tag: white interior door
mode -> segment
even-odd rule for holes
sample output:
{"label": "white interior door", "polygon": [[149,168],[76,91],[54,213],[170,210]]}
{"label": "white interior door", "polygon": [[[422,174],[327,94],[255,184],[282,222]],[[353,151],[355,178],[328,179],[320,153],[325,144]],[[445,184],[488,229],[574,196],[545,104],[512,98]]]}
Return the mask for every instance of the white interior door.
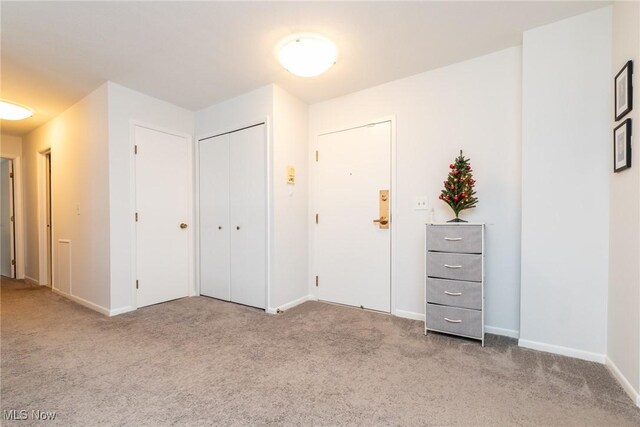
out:
{"label": "white interior door", "polygon": [[229,134],[230,166],[230,231],[231,301],[260,308],[266,308],[266,276],[267,272],[266,255],[267,218],[266,211],[267,202],[265,129],[263,124]]}
{"label": "white interior door", "polygon": [[390,251],[392,222],[387,230],[374,221],[380,218],[380,190],[391,190],[391,126],[390,121],[323,135],[318,138],[317,187],[316,203],[319,220],[316,227],[315,252],[315,267],[318,278],[318,297],[322,300],[382,311],[390,313],[390,275],[391,255]]}
{"label": "white interior door", "polygon": [[229,134],[226,134],[200,141],[199,148],[199,186],[200,262],[200,294],[229,301],[231,297],[230,284],[230,252],[229,199]]}
{"label": "white interior door", "polygon": [[135,141],[137,153],[135,157],[135,186],[137,219],[136,226],[136,276],[138,281],[137,306],[141,307],[187,296],[189,294],[190,268],[189,246],[191,230],[190,226],[189,207],[191,200],[189,142],[188,138],[142,127],[135,126]]}
{"label": "white interior door", "polygon": [[1,158],[0,161],[0,254],[0,273],[2,276],[15,278],[14,249],[13,202],[13,197],[12,160]]}

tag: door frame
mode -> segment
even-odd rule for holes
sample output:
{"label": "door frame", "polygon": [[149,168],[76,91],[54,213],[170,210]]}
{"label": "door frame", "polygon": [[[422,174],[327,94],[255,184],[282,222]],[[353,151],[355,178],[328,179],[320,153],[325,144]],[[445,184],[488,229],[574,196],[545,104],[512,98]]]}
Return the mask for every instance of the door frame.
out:
{"label": "door frame", "polygon": [[[51,146],[43,150],[37,152],[37,207],[38,229],[38,284],[55,289],[54,283],[55,279],[55,254],[53,241],[54,231],[53,211],[52,207],[53,197],[53,180],[47,180],[47,155],[49,155],[51,164],[49,168],[53,169],[52,165],[53,159]],[[50,201],[51,206],[48,206],[51,211],[50,226],[47,231],[47,182],[49,182],[50,188]],[[49,253],[47,237],[50,232],[51,240],[50,255]],[[48,283],[50,277],[52,283]],[[49,263],[49,254],[50,256],[50,266]]]}
{"label": "door frame", "polygon": [[195,222],[196,228],[195,239],[195,255],[196,295],[200,295],[201,284],[200,269],[200,177],[199,169],[200,151],[200,144],[202,140],[241,130],[245,128],[261,125],[265,125],[264,132],[265,154],[266,214],[266,246],[265,250],[266,258],[266,275],[265,279],[266,287],[266,291],[265,312],[270,313],[271,289],[271,258],[272,240],[273,220],[274,216],[272,213],[273,202],[272,149],[271,126],[271,119],[268,115],[263,117],[238,123],[231,126],[226,126],[218,128],[212,132],[207,132],[195,137],[195,155],[194,159],[195,181]]}
{"label": "door frame", "polygon": [[[309,216],[309,256],[308,263],[310,267],[308,284],[310,299],[318,300],[318,290],[315,285],[316,267],[315,263],[316,241],[317,228],[315,222],[315,216],[318,204],[317,197],[319,183],[314,151],[319,150],[319,138],[324,135],[360,128],[368,125],[389,122],[391,126],[390,183],[391,190],[390,217],[391,223],[397,225],[397,160],[396,127],[396,115],[389,115],[370,120],[361,120],[349,125],[335,126],[319,131],[314,131],[313,141],[309,155],[309,165],[310,190],[309,205],[310,209]],[[390,315],[397,315],[396,304],[397,299],[396,292],[396,276],[397,272],[396,263],[396,243],[397,233],[394,225],[389,228],[390,234]]]}
{"label": "door frame", "polygon": [[[14,233],[15,271],[16,279],[25,279],[24,250],[25,250],[24,241],[23,204],[22,160],[21,156],[0,152],[0,157],[7,159],[12,160],[13,164],[13,175],[14,173],[13,184],[14,212]],[[33,282],[37,282],[33,279],[29,279]]]}
{"label": "door frame", "polygon": [[194,177],[193,136],[189,134],[176,131],[142,121],[132,119],[130,122],[129,148],[130,156],[130,191],[131,251],[131,293],[132,309],[138,309],[136,282],[138,264],[137,263],[137,236],[135,216],[136,208],[136,176],[135,147],[136,143],[135,136],[135,128],[139,127],[179,137],[185,138],[187,143],[187,157],[190,160],[187,165],[187,172],[190,178],[188,181],[188,190],[189,202],[187,208],[187,220],[193,225],[188,232],[188,263],[187,296],[192,296],[196,295],[195,291],[194,276],[194,234],[196,228],[194,218],[194,206],[193,185]]}

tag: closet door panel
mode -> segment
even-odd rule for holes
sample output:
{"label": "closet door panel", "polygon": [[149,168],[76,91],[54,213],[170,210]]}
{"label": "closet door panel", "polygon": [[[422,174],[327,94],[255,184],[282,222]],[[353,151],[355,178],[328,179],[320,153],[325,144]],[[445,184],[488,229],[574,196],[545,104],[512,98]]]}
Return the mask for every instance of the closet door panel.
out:
{"label": "closet door panel", "polygon": [[200,294],[229,301],[230,297],[230,245],[229,204],[230,190],[229,177],[230,171],[229,154],[229,134],[201,141],[199,149],[200,239],[200,281],[201,285]]}
{"label": "closet door panel", "polygon": [[266,249],[267,221],[266,211],[267,191],[265,161],[266,155],[264,129],[264,124],[230,134],[230,174],[231,278],[231,301],[260,308],[266,308]]}

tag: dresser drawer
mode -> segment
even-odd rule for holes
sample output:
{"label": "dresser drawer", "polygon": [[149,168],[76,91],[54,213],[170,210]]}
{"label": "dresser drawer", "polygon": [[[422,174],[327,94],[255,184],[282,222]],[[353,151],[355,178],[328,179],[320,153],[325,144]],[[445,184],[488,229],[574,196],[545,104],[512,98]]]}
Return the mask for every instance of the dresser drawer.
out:
{"label": "dresser drawer", "polygon": [[482,287],[481,283],[462,281],[437,279],[433,278],[428,278],[426,284],[426,302],[457,307],[481,310],[482,308]]}
{"label": "dresser drawer", "polygon": [[482,226],[427,226],[427,231],[426,238],[428,251],[448,252],[459,253],[473,253],[475,254],[482,253]]}
{"label": "dresser drawer", "polygon": [[482,255],[468,254],[459,254],[436,252],[427,252],[426,265],[427,276],[431,277],[458,280],[482,282]]}
{"label": "dresser drawer", "polygon": [[426,328],[444,332],[462,335],[477,338],[482,338],[482,312],[480,311],[431,304],[427,304],[426,317]]}

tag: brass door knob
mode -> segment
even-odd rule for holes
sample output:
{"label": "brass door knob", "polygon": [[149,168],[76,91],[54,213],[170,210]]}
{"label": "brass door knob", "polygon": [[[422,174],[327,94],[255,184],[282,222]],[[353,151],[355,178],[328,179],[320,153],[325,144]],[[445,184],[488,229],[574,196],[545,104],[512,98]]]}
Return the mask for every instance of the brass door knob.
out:
{"label": "brass door knob", "polygon": [[384,225],[388,224],[388,218],[383,216],[378,219],[373,220],[374,223],[378,223],[382,225]]}
{"label": "brass door knob", "polygon": [[185,229],[189,226],[185,223],[181,223],[180,226],[181,229]]}

